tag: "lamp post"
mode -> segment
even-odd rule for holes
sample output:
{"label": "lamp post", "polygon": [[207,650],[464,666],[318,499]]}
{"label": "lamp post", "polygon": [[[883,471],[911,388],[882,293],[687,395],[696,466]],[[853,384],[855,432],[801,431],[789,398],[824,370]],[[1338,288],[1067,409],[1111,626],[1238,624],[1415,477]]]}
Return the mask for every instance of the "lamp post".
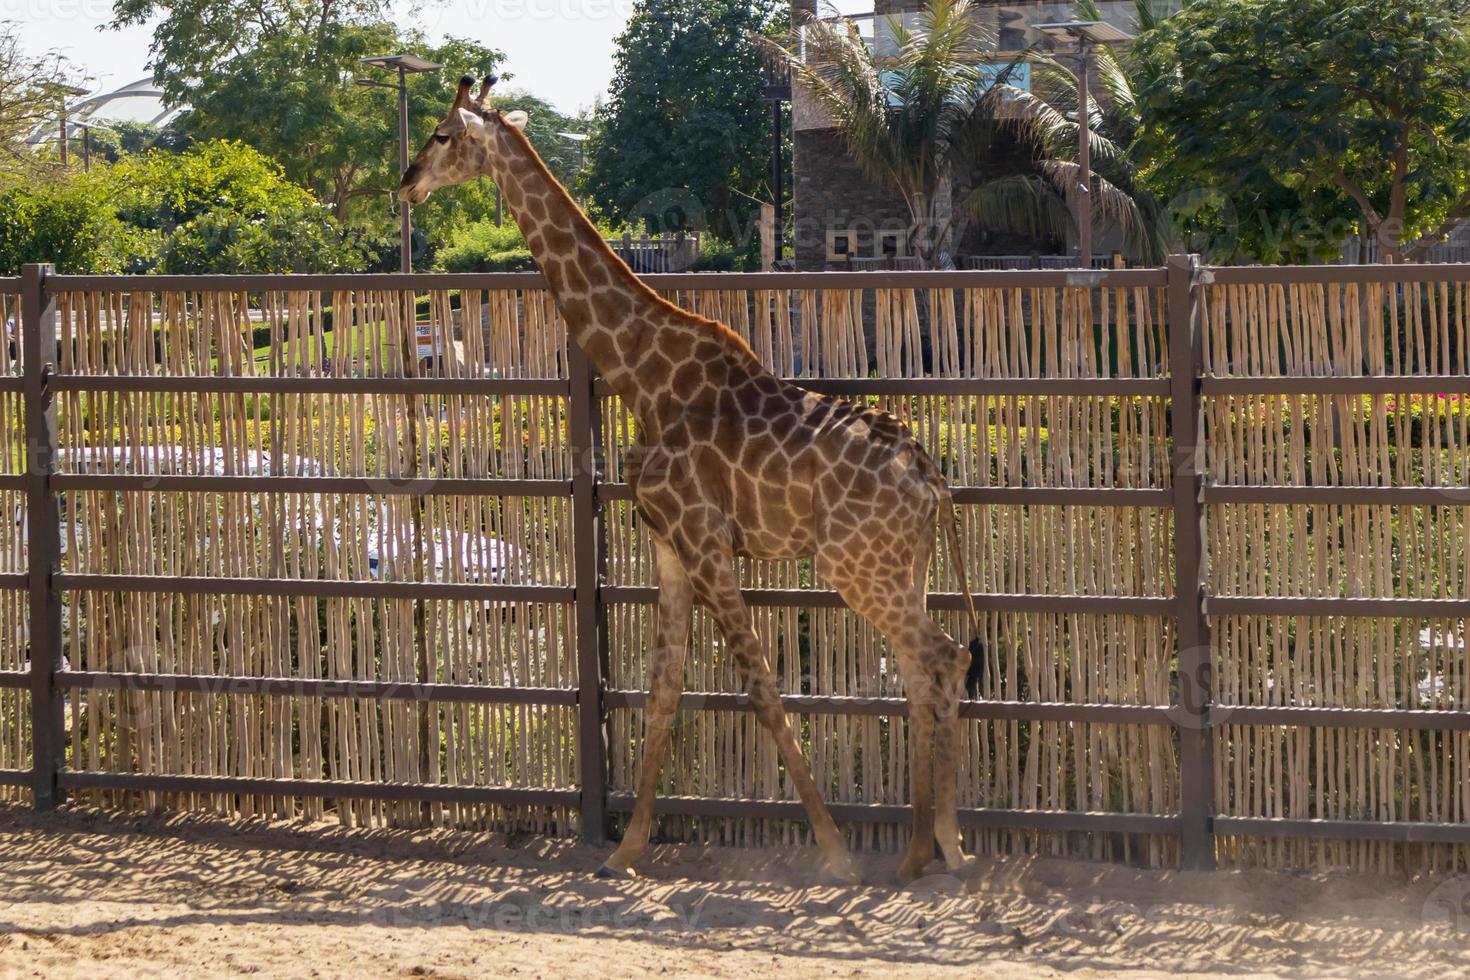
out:
{"label": "lamp post", "polygon": [[[588,135],[584,133],[565,131],[556,133],[556,135],[572,143],[577,148],[577,163],[575,172],[579,174],[585,167],[585,143],[588,139]],[[497,202],[499,190],[497,184]]]}
{"label": "lamp post", "polygon": [[59,112],[59,156],[61,165],[64,169],[68,163],[68,109],[65,96],[77,97],[87,94],[88,89],[59,83],[55,83],[52,87],[56,92],[62,96]]}
{"label": "lamp post", "polygon": [[[406,80],[408,74],[441,70],[442,65],[412,55],[398,54],[362,58],[361,63],[396,72],[398,77],[396,85],[365,78],[355,78],[355,83],[362,86],[390,89],[396,89],[398,97],[399,156],[399,174],[407,170],[409,161],[408,132],[408,106]],[[411,231],[410,208],[407,202],[400,201],[400,271],[406,273],[411,271]]]}
{"label": "lamp post", "polygon": [[772,133],[771,144],[770,179],[773,201],[773,263],[782,261],[783,243],[783,183],[784,163],[782,157],[783,114],[782,103],[792,101],[792,90],[789,74],[771,69],[766,74],[763,97],[770,104]]}
{"label": "lamp post", "polygon": [[1036,29],[1053,40],[1073,43],[1075,47],[1059,52],[1077,56],[1080,61],[1078,73],[1078,109],[1077,116],[1079,136],[1078,159],[1080,178],[1077,190],[1076,220],[1078,232],[1079,265],[1090,269],[1092,261],[1092,227],[1093,209],[1091,192],[1092,174],[1090,155],[1090,103],[1089,80],[1093,47],[1124,43],[1132,39],[1131,35],[1103,21],[1069,21],[1034,25]]}
{"label": "lamp post", "polygon": [[83,172],[89,172],[91,159],[90,144],[91,133],[95,130],[99,130],[103,132],[116,132],[111,127],[95,125],[87,122],[71,123],[77,129],[81,130],[82,140]]}

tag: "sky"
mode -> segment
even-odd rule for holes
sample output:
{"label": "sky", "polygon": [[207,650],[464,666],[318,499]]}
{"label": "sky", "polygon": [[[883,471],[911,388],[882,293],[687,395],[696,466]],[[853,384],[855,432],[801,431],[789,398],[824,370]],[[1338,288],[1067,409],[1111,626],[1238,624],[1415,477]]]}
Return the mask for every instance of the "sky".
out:
{"label": "sky", "polygon": [[[570,115],[591,106],[605,91],[612,78],[614,42],[632,12],[633,0],[439,0],[414,9],[407,1],[395,5],[394,19],[403,26],[418,26],[436,40],[446,35],[470,38],[507,53],[501,70],[514,76],[509,85],[530,90]],[[0,20],[16,21],[23,44],[34,54],[56,49],[77,64],[94,91],[107,91],[145,76],[152,26],[148,25],[115,32],[98,30],[111,19],[111,0],[0,0]],[[151,106],[118,102],[102,114],[118,118],[149,118]]]}

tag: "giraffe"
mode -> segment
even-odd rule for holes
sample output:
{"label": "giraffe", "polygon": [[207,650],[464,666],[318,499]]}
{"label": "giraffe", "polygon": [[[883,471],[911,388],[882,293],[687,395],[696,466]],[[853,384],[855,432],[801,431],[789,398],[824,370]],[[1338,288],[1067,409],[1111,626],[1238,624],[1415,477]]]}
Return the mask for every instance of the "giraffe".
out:
{"label": "giraffe", "polygon": [[[449,111],[401,178],[400,199],[418,205],[435,189],[492,175],[520,227],[571,336],[636,417],[636,437],[625,466],[640,518],[653,542],[658,600],[649,667],[649,694],[634,810],[621,842],[597,873],[626,878],[649,843],[657,781],[667,757],[680,696],[694,600],[707,607],[741,673],[754,713],[773,739],[832,875],[856,883],[860,874],[823,800],[788,718],[738,582],[736,560],[813,558],[818,574],[856,611],[884,633],[896,657],[908,704],[913,833],[898,873],[901,883],[917,878],[938,850],[952,872],[966,867],[955,799],[960,692],[980,662],[980,623],[965,577],[951,493],[937,465],[900,421],[888,413],[805,390],[771,375],[734,330],[666,302],[631,272],[545,166],[523,133],[525,113],[499,111],[486,99],[496,78],[487,75],[473,97],[474,77],[464,76]],[[966,651],[931,619],[926,609],[926,579],[938,522],[945,530],[977,639]]]}

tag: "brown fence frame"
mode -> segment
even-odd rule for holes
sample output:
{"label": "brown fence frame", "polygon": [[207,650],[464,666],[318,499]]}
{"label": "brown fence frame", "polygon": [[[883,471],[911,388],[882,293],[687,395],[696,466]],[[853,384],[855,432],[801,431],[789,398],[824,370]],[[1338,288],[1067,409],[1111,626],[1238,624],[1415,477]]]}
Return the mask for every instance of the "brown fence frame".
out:
{"label": "brown fence frame", "polygon": [[[653,587],[603,586],[599,515],[604,501],[631,499],[629,486],[600,479],[600,401],[611,393],[579,350],[570,344],[569,379],[493,379],[59,375],[55,366],[56,295],[69,290],[210,290],[534,288],[543,284],[539,274],[134,277],[56,275],[49,265],[27,265],[20,278],[0,278],[0,292],[21,295],[21,376],[0,377],[0,392],[22,393],[27,448],[24,475],[0,475],[0,488],[26,492],[28,515],[28,571],[0,576],[0,588],[28,591],[31,646],[30,672],[0,671],[0,687],[30,691],[33,757],[31,770],[0,770],[0,785],[30,786],[35,809],[52,810],[72,788],[571,807],[580,810],[584,838],[603,841],[609,814],[630,811],[631,795],[609,793],[606,736],[609,709],[642,707],[647,692],[607,689],[606,605],[655,602]],[[960,812],[964,826],[1052,832],[1110,832],[1179,835],[1184,867],[1213,867],[1216,836],[1235,835],[1428,843],[1470,843],[1470,824],[1233,817],[1217,814],[1213,796],[1215,729],[1221,724],[1470,731],[1470,711],[1215,705],[1211,696],[1210,615],[1470,616],[1470,599],[1228,597],[1208,595],[1202,523],[1208,503],[1439,505],[1460,488],[1231,486],[1205,482],[1200,422],[1205,398],[1237,394],[1470,393],[1468,376],[1205,377],[1198,327],[1199,285],[1470,281],[1470,266],[1203,268],[1191,256],[1171,256],[1163,269],[1124,270],[699,274],[647,275],[654,289],[822,288],[1166,287],[1171,374],[1164,378],[1059,379],[913,378],[795,379],[809,389],[841,395],[1067,394],[1169,397],[1173,451],[1171,489],[1059,488],[956,488],[959,504],[1036,504],[1171,508],[1175,525],[1176,579],[1173,596],[978,595],[979,609],[1017,612],[1072,612],[1172,616],[1177,622],[1176,702],[1172,706],[974,701],[962,704],[961,716],[979,719],[1174,726],[1180,741],[1180,805],[1176,815],[970,808]],[[57,494],[67,490],[125,490],[501,494],[571,498],[574,522],[572,587],[383,581],[186,578],[61,572]],[[67,390],[103,391],[547,394],[567,397],[574,465],[571,480],[260,476],[59,474],[54,393]],[[554,789],[84,772],[64,769],[63,694],[73,688],[318,696],[577,706],[581,788]],[[575,605],[579,684],[573,689],[281,678],[109,673],[61,670],[61,595],[68,590],[562,602]],[[801,819],[799,802],[675,797],[659,799],[658,812],[696,816]],[[902,699],[787,695],[782,700],[790,713],[901,716],[907,709]],[[751,605],[841,607],[833,592],[765,589],[745,593]],[[885,804],[834,804],[833,817],[852,822],[903,822],[909,808]],[[750,710],[745,694],[685,693],[684,710]],[[931,609],[963,609],[960,594],[931,594]]]}

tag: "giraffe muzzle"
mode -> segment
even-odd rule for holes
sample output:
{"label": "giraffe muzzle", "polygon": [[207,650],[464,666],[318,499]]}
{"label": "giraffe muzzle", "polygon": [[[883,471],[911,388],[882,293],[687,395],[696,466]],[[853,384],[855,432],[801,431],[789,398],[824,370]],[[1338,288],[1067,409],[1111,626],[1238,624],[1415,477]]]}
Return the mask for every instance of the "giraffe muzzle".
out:
{"label": "giraffe muzzle", "polygon": [[429,197],[430,191],[420,188],[417,184],[405,182],[400,188],[398,194],[399,200],[416,206],[423,203]]}

